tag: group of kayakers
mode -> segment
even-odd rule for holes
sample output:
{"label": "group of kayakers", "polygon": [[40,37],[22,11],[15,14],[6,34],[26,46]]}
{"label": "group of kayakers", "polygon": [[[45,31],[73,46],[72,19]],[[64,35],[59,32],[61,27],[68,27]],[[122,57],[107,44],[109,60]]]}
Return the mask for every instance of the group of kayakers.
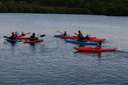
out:
{"label": "group of kayakers", "polygon": [[[77,33],[73,33],[76,35],[74,36],[69,36],[66,31],[65,31],[59,35],[55,35],[54,37],[59,37],[57,38],[65,39],[66,42],[68,43],[68,42],[73,44],[77,44],[78,46],[79,47],[74,47],[75,50],[77,50],[77,52],[112,52],[117,50],[114,48],[103,48],[102,46],[102,42],[106,39],[102,38],[98,38],[90,36],[87,34],[85,37],[83,34],[79,29]],[[15,43],[20,41],[21,42],[31,44],[29,45],[34,45],[35,47],[35,44],[42,42],[43,42],[43,39],[40,39],[40,37],[44,37],[46,35],[44,34],[37,37],[36,33],[32,33],[32,34],[30,32],[28,33],[21,32],[21,34],[19,34],[16,32],[12,32],[10,36],[8,37],[9,36],[4,36],[5,40],[13,44],[14,46],[15,44]],[[31,35],[28,36],[28,34],[31,34]],[[89,46],[86,45],[91,45],[91,47]],[[92,47],[93,46],[95,47]]]}
{"label": "group of kayakers", "polygon": [[[84,37],[83,33],[79,30],[78,29],[78,33],[73,33],[79,38],[77,40],[81,42],[85,42],[89,40],[89,35],[88,34]],[[98,42],[97,43],[97,47],[101,48],[102,44],[102,41]],[[67,36],[67,32],[65,30],[63,36]]]}
{"label": "group of kayakers", "polygon": [[[9,38],[9,39],[14,40],[16,40],[19,35],[17,32],[12,32]],[[38,40],[38,36],[37,38],[35,33],[32,33],[30,37],[28,38],[31,40]],[[20,36],[25,36],[25,33],[23,31]]]}
{"label": "group of kayakers", "polygon": [[[77,39],[75,40],[82,42],[86,42],[90,40],[90,36],[87,34],[85,37],[83,34],[79,29],[77,33],[73,33],[76,35]],[[13,40],[17,40],[19,37],[20,35],[22,37],[26,35],[26,33],[22,32],[21,33],[21,34],[16,33],[18,32],[12,32],[10,36],[9,35],[9,39]],[[38,40],[38,36],[37,38],[36,33],[33,32],[29,37],[28,36],[26,40],[33,41]],[[98,41],[97,43],[97,47],[101,48],[102,45],[102,41]],[[68,35],[67,31],[64,31],[64,34],[63,32],[61,36],[65,37],[68,36]],[[44,36],[44,35],[43,34],[43,36]]]}

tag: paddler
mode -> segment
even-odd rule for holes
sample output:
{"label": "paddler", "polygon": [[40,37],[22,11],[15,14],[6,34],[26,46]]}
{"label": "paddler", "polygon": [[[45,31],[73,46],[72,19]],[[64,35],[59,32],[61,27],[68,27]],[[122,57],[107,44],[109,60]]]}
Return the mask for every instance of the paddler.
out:
{"label": "paddler", "polygon": [[18,33],[16,32],[14,34],[16,38],[18,35]]}
{"label": "paddler", "polygon": [[16,36],[14,32],[12,32],[10,37],[8,37],[12,40],[15,40],[16,38]]}
{"label": "paddler", "polygon": [[25,33],[23,32],[20,33],[22,34],[20,35],[25,36]]}
{"label": "paddler", "polygon": [[78,34],[76,34],[79,39],[77,40],[80,41],[85,41],[85,39],[81,31],[79,29]]}
{"label": "paddler", "polygon": [[97,43],[97,48],[101,48],[102,46],[102,41],[101,41]]}
{"label": "paddler", "polygon": [[85,38],[85,40],[89,40],[89,35],[87,34]]}
{"label": "paddler", "polygon": [[67,36],[67,32],[65,30],[63,36]]}
{"label": "paddler", "polygon": [[37,38],[35,33],[32,33],[31,37],[30,35],[30,40],[38,40],[38,38]]}

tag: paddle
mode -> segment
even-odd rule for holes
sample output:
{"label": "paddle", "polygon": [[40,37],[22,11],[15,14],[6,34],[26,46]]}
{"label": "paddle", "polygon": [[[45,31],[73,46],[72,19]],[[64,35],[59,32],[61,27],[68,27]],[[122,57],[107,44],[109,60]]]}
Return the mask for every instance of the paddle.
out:
{"label": "paddle", "polygon": [[128,51],[120,50],[122,49],[117,49],[116,52],[124,53],[128,53]]}
{"label": "paddle", "polygon": [[73,33],[77,36],[78,36],[78,33]]}
{"label": "paddle", "polygon": [[[91,35],[87,34],[85,37],[83,34],[83,38],[87,40],[89,40],[89,39]],[[73,33],[77,36],[79,35],[77,33]]]}
{"label": "paddle", "polygon": [[25,35],[31,34],[31,32],[27,32],[29,33],[25,33]]}
{"label": "paddle", "polygon": [[45,37],[47,35],[43,34],[38,37]]}
{"label": "paddle", "polygon": [[7,36],[3,36],[3,38],[10,38]]}
{"label": "paddle", "polygon": [[5,38],[8,40],[19,42],[22,42],[19,40],[13,40],[9,38],[11,37],[5,36],[2,37]]}
{"label": "paddle", "polygon": [[59,31],[55,31],[60,33],[63,34],[63,32],[62,32],[58,30]]}
{"label": "paddle", "polygon": [[73,33],[77,36],[79,34],[75,33]]}

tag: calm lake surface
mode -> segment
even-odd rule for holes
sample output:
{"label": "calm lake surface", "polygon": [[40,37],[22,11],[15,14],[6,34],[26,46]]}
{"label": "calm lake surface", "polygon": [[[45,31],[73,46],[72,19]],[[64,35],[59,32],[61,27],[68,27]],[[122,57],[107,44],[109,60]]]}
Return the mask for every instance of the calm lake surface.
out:
{"label": "calm lake surface", "polygon": [[[128,17],[116,17],[104,16],[84,15],[76,15],[54,14],[12,14],[1,13],[0,16],[0,85],[128,85]],[[103,46],[117,48],[123,52],[102,53],[100,58],[97,54],[86,54],[82,53],[74,54],[74,50],[73,47],[77,46],[65,42],[63,40],[52,37],[56,34],[59,34],[59,31],[63,32],[65,30],[72,34],[79,30],[83,31],[85,34],[89,34],[95,36],[107,39],[107,43]],[[18,43],[14,46],[4,40],[3,36],[8,34],[13,31],[22,32],[35,32],[38,34],[45,34],[47,35],[44,39],[43,43],[33,46],[26,44]]]}

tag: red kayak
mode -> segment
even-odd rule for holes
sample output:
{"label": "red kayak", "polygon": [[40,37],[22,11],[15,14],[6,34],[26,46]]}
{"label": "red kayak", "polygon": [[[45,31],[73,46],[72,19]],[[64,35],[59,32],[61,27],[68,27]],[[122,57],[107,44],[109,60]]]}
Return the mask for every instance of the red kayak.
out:
{"label": "red kayak", "polygon": [[33,44],[35,44],[43,42],[43,40],[27,40],[25,41],[24,42],[24,43]]}
{"label": "red kayak", "polygon": [[27,33],[26,33],[23,35],[19,35],[15,38],[18,40],[27,40],[31,38],[25,37],[25,36],[31,33],[29,32]]}
{"label": "red kayak", "polygon": [[97,48],[91,47],[80,47],[76,48],[78,47],[73,48],[77,50],[77,52],[81,52],[92,53],[105,52],[111,52],[116,51],[116,48],[101,48],[95,47]]}
{"label": "red kayak", "polygon": [[[103,38],[90,37],[89,37],[89,39],[87,39],[88,41],[95,42],[102,42],[106,40]],[[79,39],[79,37],[75,36],[64,36],[63,39]],[[86,39],[85,38],[85,40],[86,40]]]}
{"label": "red kayak", "polygon": [[15,39],[20,40],[22,41],[23,40],[27,41],[25,40],[30,40],[30,37],[20,37]]}

